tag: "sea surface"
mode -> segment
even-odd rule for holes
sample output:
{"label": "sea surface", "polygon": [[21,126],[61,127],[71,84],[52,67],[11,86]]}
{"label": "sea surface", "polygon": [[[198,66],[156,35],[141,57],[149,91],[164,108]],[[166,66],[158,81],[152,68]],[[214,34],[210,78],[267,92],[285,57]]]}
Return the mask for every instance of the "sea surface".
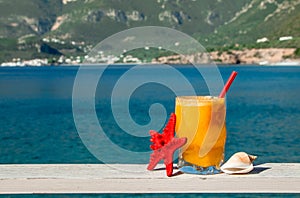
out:
{"label": "sea surface", "polygon": [[[124,155],[120,151],[120,156],[104,151],[98,150],[102,157],[94,153],[95,149],[102,149],[95,144],[106,145],[103,139],[97,139],[97,130],[94,137],[89,137],[94,140],[94,145],[87,146],[82,134],[82,130],[90,131],[94,130],[89,121],[89,114],[85,118],[84,101],[82,105],[82,115],[86,120],[86,125],[78,131],[75,124],[72,106],[73,87],[79,67],[64,67],[60,66],[44,67],[0,67],[0,164],[15,163],[106,163],[102,159],[114,158],[118,164],[118,157],[126,158],[126,152],[144,153],[150,152],[149,146],[150,144],[148,132],[151,128],[143,127],[151,122],[155,115],[164,123],[170,113],[174,111],[175,95],[185,94],[185,87],[179,83],[180,79],[170,73],[166,75],[162,68],[148,66],[141,68],[144,72],[139,74],[139,69],[129,77],[124,74],[134,66],[128,65],[114,65],[106,68],[99,81],[93,99],[98,122],[109,141],[118,148],[125,150]],[[243,151],[258,156],[256,163],[281,162],[300,162],[300,66],[239,66],[221,65],[217,67],[225,82],[234,69],[238,74],[227,95],[227,115],[226,119],[227,131],[227,136],[225,158],[228,159],[234,152]],[[185,76],[194,89],[197,95],[209,95],[210,91],[203,78],[191,65],[175,65],[174,69]],[[163,85],[154,80],[147,81],[147,74],[156,76],[160,79],[165,79],[169,84]],[[159,103],[164,106],[165,111],[153,111],[149,115],[149,110],[154,103]],[[91,69],[87,75],[86,80],[92,79],[98,74]],[[131,159],[128,155],[128,162],[137,163],[146,163],[137,159]],[[127,83],[118,83],[122,77],[126,76]],[[114,97],[114,103],[116,110],[112,111],[112,97]],[[131,86],[136,82],[141,83],[141,86]],[[124,108],[119,108],[118,105],[126,104]],[[171,85],[177,81],[175,88]],[[134,134],[130,133],[131,126]],[[116,84],[122,88],[117,89]],[[130,114],[125,114],[127,109]],[[132,125],[132,120],[137,125]],[[92,87],[86,86],[87,90]],[[156,130],[161,130],[160,126]],[[116,119],[120,121],[122,126]]]}

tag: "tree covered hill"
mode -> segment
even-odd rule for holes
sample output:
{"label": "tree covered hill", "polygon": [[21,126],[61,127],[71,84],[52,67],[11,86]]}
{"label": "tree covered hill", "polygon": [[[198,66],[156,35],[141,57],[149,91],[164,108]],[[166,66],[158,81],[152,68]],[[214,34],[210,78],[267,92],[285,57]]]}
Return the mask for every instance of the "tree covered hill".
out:
{"label": "tree covered hill", "polygon": [[[41,57],[52,57],[76,55],[84,55],[96,44],[110,35],[129,28],[150,25],[164,26],[174,28],[192,36],[208,49],[218,49],[230,46],[261,47],[287,47],[300,48],[300,0],[181,0],[74,0],[0,0],[0,62],[10,60],[14,57],[26,59]],[[283,36],[292,36],[294,39],[281,43],[278,38]],[[256,40],[263,37],[267,37],[270,41],[262,44],[256,44]]]}

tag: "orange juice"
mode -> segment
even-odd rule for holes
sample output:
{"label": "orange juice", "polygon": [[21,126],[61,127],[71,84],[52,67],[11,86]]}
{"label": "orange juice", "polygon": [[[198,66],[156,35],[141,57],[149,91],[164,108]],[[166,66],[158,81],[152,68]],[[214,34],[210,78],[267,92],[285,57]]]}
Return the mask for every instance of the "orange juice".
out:
{"label": "orange juice", "polygon": [[225,114],[226,114],[225,99],[216,97],[206,96],[184,96],[176,98],[176,105],[175,109],[176,119],[176,129],[175,129],[177,137],[187,137],[187,143],[181,149],[179,156],[179,168],[182,161],[187,164],[195,165],[204,168],[213,166],[215,169],[219,170],[221,164],[224,158],[224,149],[226,137]]}

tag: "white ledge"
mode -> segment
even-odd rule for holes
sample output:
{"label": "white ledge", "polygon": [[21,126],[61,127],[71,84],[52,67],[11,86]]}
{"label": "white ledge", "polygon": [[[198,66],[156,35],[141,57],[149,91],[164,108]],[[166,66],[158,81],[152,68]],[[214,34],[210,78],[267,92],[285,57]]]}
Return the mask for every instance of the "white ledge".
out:
{"label": "white ledge", "polygon": [[159,165],[157,170],[151,171],[146,171],[146,164],[46,164],[28,164],[0,165],[0,194],[21,194],[44,193],[144,193],[300,193],[300,163],[267,163],[265,164],[257,165],[251,173],[243,175],[229,175],[223,174],[203,176],[197,175],[182,174],[175,169],[174,171],[175,175],[171,177],[167,177],[163,165]]}

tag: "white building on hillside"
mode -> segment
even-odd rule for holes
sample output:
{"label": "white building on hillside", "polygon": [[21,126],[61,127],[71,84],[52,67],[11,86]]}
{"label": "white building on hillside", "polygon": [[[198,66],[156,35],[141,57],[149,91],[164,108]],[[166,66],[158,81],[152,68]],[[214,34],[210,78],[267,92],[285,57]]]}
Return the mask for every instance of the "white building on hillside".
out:
{"label": "white building on hillside", "polygon": [[294,38],[291,36],[282,36],[284,37],[280,37],[279,40],[280,41],[292,40]]}
{"label": "white building on hillside", "polygon": [[263,43],[269,41],[269,39],[265,37],[262,38],[258,39],[257,39],[256,43]]}

